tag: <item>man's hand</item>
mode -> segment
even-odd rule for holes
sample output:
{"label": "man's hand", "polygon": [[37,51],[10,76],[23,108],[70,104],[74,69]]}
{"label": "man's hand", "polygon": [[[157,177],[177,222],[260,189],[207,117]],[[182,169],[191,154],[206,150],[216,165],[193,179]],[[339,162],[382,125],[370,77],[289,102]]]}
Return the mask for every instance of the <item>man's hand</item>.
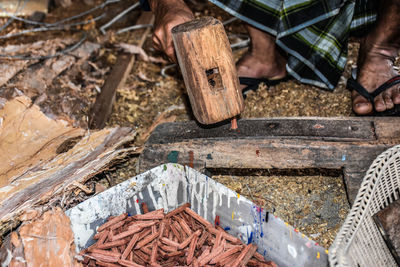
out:
{"label": "man's hand", "polygon": [[177,61],[176,57],[173,43],[171,30],[175,26],[194,19],[194,15],[191,11],[183,1],[184,0],[149,0],[150,6],[155,16],[154,30],[153,39],[153,44],[156,50],[162,51],[168,56],[170,60],[176,63]]}

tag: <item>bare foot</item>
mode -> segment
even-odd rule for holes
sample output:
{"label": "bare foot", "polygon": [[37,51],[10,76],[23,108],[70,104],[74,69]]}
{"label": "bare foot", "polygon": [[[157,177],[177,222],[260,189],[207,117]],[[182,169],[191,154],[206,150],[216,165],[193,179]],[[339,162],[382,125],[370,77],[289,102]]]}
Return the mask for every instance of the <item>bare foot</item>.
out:
{"label": "bare foot", "polygon": [[[390,49],[377,46],[367,45],[362,42],[358,63],[358,69],[357,80],[368,92],[372,92],[386,81],[398,74],[393,67],[394,60],[397,54],[397,49]],[[393,108],[395,104],[400,104],[400,85],[398,84],[388,89],[379,95],[374,100],[374,107],[377,112],[381,112]],[[352,102],[354,112],[360,115],[368,115],[373,111],[373,107],[370,102],[355,91],[352,91]]]}
{"label": "bare foot", "polygon": [[[286,59],[278,49],[275,43],[275,37],[254,27],[247,25],[246,27],[249,33],[251,40],[251,46],[249,50],[236,64],[237,68],[238,76],[243,77],[259,78],[278,79],[286,76]],[[241,90],[247,86],[241,85]]]}
{"label": "bare foot", "polygon": [[[387,0],[379,2],[378,17],[376,24],[370,31],[361,43],[358,61],[358,71],[357,80],[368,92],[372,92],[378,87],[391,78],[399,74],[393,68],[394,61],[400,50],[400,0]],[[375,97],[373,105],[366,99],[355,92],[352,92],[353,109],[357,114],[366,115],[372,112],[374,107],[376,111],[381,112],[393,108],[395,104],[400,104],[400,85],[395,85]]]}

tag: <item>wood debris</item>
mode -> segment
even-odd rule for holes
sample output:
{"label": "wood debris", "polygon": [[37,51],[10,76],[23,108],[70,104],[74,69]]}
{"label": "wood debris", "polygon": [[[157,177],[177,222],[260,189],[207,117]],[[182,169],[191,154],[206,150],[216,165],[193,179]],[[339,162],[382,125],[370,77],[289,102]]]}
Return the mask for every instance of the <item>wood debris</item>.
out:
{"label": "wood debris", "polygon": [[20,266],[40,266],[46,263],[46,266],[80,266],[73,258],[76,254],[75,250],[73,233],[70,224],[70,220],[60,208],[56,208],[46,212],[41,216],[25,223],[17,230],[13,232],[5,239],[4,243],[0,249],[0,265],[13,267]]}
{"label": "wood debris", "polygon": [[191,204],[187,203],[164,215],[163,209],[148,212],[147,206],[142,203],[143,214],[130,216],[126,213],[111,218],[97,229],[97,234],[93,237],[98,241],[88,248],[80,252],[84,266],[132,266],[136,267],[143,266],[255,266],[276,267],[275,262],[267,261],[257,252],[257,246],[253,244],[244,245],[239,239],[227,233],[220,227],[216,227],[189,208]]}
{"label": "wood debris", "polygon": [[0,110],[0,233],[10,230],[8,223],[16,220],[23,211],[40,205],[51,207],[55,202],[64,207],[66,203],[66,196],[78,190],[89,194],[95,192],[85,186],[84,183],[98,173],[108,168],[113,161],[125,156],[136,147],[122,148],[122,145],[133,140],[135,132],[129,128],[110,128],[99,131],[89,132],[83,129],[70,127],[65,121],[49,119],[26,97],[18,97],[11,101],[7,101]]}

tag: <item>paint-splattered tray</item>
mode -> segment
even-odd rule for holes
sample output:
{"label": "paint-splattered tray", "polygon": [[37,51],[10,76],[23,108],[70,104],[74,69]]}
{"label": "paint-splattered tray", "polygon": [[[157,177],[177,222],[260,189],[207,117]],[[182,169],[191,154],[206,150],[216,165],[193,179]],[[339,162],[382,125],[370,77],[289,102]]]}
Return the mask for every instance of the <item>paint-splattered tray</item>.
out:
{"label": "paint-splattered tray", "polygon": [[250,242],[257,244],[259,252],[264,255],[267,260],[274,260],[280,267],[289,266],[328,266],[328,259],[325,249],[278,218],[264,211],[249,200],[191,168],[176,164],[166,164],[157,167],[115,186],[86,201],[67,211],[67,215],[70,217],[76,245],[78,250],[88,247],[94,242],[93,236],[97,227],[105,222],[107,217],[127,212],[132,215],[140,213],[140,202],[146,202],[150,210],[162,208],[167,212],[187,202],[191,203],[192,209],[212,223],[216,221],[231,234],[237,236],[246,244]]}

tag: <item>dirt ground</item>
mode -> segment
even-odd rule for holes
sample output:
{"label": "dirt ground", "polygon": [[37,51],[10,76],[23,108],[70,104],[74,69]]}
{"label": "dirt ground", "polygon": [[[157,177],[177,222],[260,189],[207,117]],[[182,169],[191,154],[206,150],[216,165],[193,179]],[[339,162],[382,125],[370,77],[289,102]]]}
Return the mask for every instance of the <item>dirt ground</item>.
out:
{"label": "dirt ground", "polygon": [[[214,178],[234,190],[265,206],[275,214],[327,248],[329,248],[349,209],[342,176],[305,175],[307,176],[267,176],[247,177],[219,176]],[[138,137],[132,145],[140,147],[144,145],[145,139],[155,120],[183,121],[193,119],[181,75],[178,68],[165,61],[160,63],[162,55],[155,53],[152,47],[150,34],[145,42],[144,49],[148,55],[159,59],[158,62],[137,59],[124,87],[118,90],[112,114],[107,126],[127,126],[136,129]],[[87,127],[88,114],[97,94],[96,88],[101,88],[114,63],[119,52],[118,44],[123,43],[136,44],[144,30],[139,30],[116,34],[116,30],[133,24],[139,15],[139,11],[134,11],[112,27],[105,36],[98,31],[98,26],[131,3],[126,1],[119,5],[105,9],[109,14],[86,29],[89,34],[88,40],[101,44],[101,48],[80,66],[76,66],[64,73],[62,77],[56,78],[49,90],[47,99],[41,103],[42,110],[49,114],[58,115],[67,114],[76,126]],[[349,46],[349,57],[348,64],[342,78],[334,92],[330,92],[292,80],[267,89],[261,85],[258,91],[248,93],[242,118],[252,118],[292,116],[354,116],[351,109],[350,92],[344,87],[350,68],[354,66],[359,44],[352,42]],[[134,155],[113,169],[96,177],[100,182],[108,187],[136,175],[137,155]],[[197,16],[211,15],[224,22],[232,16],[209,3],[197,3],[188,1]],[[16,38],[0,41],[0,45],[19,44],[56,36],[66,37],[75,35],[76,31],[58,32],[32,35],[22,38]],[[245,31],[240,21],[234,21],[226,27],[227,33],[233,43],[244,40]],[[51,21],[73,14],[82,7],[76,0],[69,9],[54,9],[47,18]],[[72,96],[70,86],[66,85],[66,78],[80,88]],[[235,59],[240,58],[247,48],[233,50]],[[17,22],[12,29],[25,27],[22,23]],[[84,1],[95,5],[103,1]],[[3,34],[13,32],[7,29]],[[160,74],[164,68],[165,75]]]}

